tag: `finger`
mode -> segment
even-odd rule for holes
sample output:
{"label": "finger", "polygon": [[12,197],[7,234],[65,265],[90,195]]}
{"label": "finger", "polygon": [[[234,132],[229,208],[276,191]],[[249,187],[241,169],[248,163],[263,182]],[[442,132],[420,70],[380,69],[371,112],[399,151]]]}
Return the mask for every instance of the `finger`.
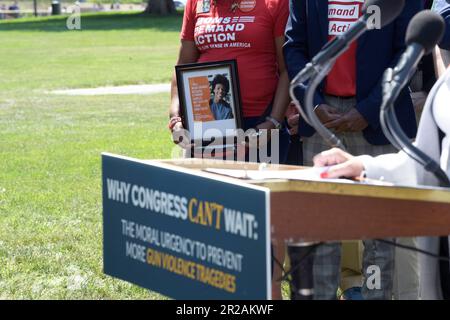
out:
{"label": "finger", "polygon": [[342,163],[352,158],[351,157],[351,156],[345,152],[340,149],[336,148],[335,148],[322,152],[314,157],[313,161],[315,167],[322,167],[334,165]]}
{"label": "finger", "polygon": [[288,125],[292,127],[297,126],[299,122],[299,117],[297,114],[296,116],[288,118]]}
{"label": "finger", "polygon": [[324,125],[325,125],[329,122],[335,121],[336,120],[331,120],[327,117],[319,117],[320,122]]}
{"label": "finger", "polygon": [[174,141],[175,144],[184,149],[189,149],[193,147],[195,145],[190,142],[186,140],[182,140],[184,141],[177,141],[179,142]]}
{"label": "finger", "polygon": [[349,131],[348,128],[348,127],[347,123],[341,123],[341,124],[335,127],[334,129],[336,133],[341,133]]}
{"label": "finger", "polygon": [[330,121],[325,122],[324,125],[326,128],[331,129],[335,128],[339,126],[343,123],[343,120],[340,118],[335,119]]}
{"label": "finger", "polygon": [[330,106],[328,110],[326,110],[330,113],[335,114],[340,114],[340,112],[337,108],[331,107]]}
{"label": "finger", "polygon": [[334,130],[338,133],[346,132],[349,131],[349,126],[350,128],[351,123],[350,123],[348,118],[344,116],[339,119],[341,120],[334,128]]}
{"label": "finger", "polygon": [[340,111],[335,107],[329,105],[325,105],[325,108],[324,106],[323,110],[328,113],[332,113],[337,114],[335,113],[340,113]]}
{"label": "finger", "polygon": [[291,128],[289,131],[290,135],[296,135],[298,133],[298,129],[294,127],[295,128]]}
{"label": "finger", "polygon": [[342,116],[339,114],[331,113],[327,113],[326,117],[328,120],[329,121],[340,119]]}
{"label": "finger", "polygon": [[184,130],[183,124],[181,122],[177,122],[174,126],[172,130],[172,132],[177,131]]}
{"label": "finger", "polygon": [[318,155],[313,158],[314,167],[326,167],[334,165],[341,163],[337,161],[337,159],[332,156],[328,156]]}
{"label": "finger", "polygon": [[174,143],[185,149],[189,148],[191,145],[191,141],[189,135],[187,135],[185,130],[183,129],[179,129],[181,130],[174,130],[172,133],[172,139]]}
{"label": "finger", "polygon": [[332,179],[344,177],[351,178],[359,177],[360,176],[362,171],[358,169],[356,165],[355,166],[354,161],[346,161],[346,162],[333,166],[325,173],[321,176],[324,178]]}
{"label": "finger", "polygon": [[186,142],[175,142],[176,145],[183,149],[187,149],[185,150],[191,149],[194,145],[190,143]]}

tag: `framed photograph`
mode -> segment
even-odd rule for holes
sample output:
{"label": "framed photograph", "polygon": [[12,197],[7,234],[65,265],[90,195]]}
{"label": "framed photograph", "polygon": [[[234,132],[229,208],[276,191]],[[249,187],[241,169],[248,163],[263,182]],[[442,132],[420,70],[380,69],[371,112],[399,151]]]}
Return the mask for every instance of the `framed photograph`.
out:
{"label": "framed photograph", "polygon": [[188,130],[192,141],[209,140],[216,138],[235,136],[236,129],[242,129],[242,121],[241,102],[236,60],[229,60],[225,61],[188,64],[175,66],[180,105],[180,110],[184,128]]}

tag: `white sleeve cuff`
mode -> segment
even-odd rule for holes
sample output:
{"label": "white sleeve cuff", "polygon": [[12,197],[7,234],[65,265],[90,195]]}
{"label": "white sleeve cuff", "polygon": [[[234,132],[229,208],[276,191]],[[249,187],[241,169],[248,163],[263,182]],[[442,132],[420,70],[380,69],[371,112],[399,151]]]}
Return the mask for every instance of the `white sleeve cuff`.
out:
{"label": "white sleeve cuff", "polygon": [[417,183],[417,176],[415,162],[408,157],[405,153],[401,152],[394,154],[386,154],[375,157],[365,155],[357,157],[358,159],[362,161],[365,171],[366,177],[370,179],[378,180],[382,180],[398,184],[409,185],[413,185]]}
{"label": "white sleeve cuff", "polygon": [[381,169],[376,165],[376,160],[374,157],[367,155],[363,155],[356,157],[361,161],[362,161],[364,168],[366,177],[369,179],[380,180],[384,179],[384,177],[382,173],[383,170],[379,170]]}

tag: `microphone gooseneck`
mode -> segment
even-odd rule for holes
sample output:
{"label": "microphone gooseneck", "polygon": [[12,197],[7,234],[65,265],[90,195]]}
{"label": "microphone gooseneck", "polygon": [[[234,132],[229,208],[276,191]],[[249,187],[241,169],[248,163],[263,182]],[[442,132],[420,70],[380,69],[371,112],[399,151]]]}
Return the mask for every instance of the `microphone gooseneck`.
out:
{"label": "microphone gooseneck", "polygon": [[331,131],[324,126],[316,115],[313,105],[314,93],[319,85],[329,72],[334,64],[335,60],[328,63],[318,74],[313,76],[307,89],[305,95],[305,104],[308,118],[311,126],[314,127],[317,132],[326,142],[330,147],[336,147],[345,150],[345,147],[339,138]]}

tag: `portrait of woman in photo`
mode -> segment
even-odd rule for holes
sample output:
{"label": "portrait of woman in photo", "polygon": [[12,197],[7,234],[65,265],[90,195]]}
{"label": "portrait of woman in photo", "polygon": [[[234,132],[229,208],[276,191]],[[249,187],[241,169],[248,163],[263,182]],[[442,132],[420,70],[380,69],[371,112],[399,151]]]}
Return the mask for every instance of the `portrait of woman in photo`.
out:
{"label": "portrait of woman in photo", "polygon": [[224,76],[219,74],[214,77],[211,85],[212,97],[210,101],[210,108],[215,120],[221,120],[232,119],[234,118],[232,109],[229,103],[225,99],[229,92],[230,86],[228,79]]}

